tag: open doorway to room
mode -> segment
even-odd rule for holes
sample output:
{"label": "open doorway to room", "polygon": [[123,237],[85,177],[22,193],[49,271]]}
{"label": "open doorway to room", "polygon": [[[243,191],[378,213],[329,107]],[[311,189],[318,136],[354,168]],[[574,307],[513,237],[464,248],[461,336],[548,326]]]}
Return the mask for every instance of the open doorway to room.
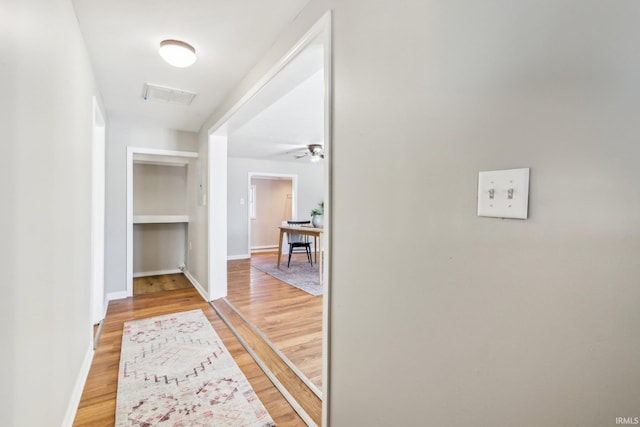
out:
{"label": "open doorway to room", "polygon": [[[231,327],[236,327],[238,336],[248,349],[259,357],[261,345],[254,342],[267,343],[273,351],[299,379],[308,392],[302,399],[283,382],[281,390],[285,396],[291,392],[301,415],[310,425],[321,424],[321,414],[326,411],[328,324],[328,302],[330,286],[330,186],[330,93],[330,16],[326,15],[251,92],[210,130],[209,147],[209,280],[212,305]],[[279,206],[279,223],[288,220],[281,214],[291,209],[291,219],[311,221],[311,210],[322,206],[324,210],[324,226],[310,231],[318,248],[325,248],[310,260],[301,254],[287,266],[287,259],[278,267],[279,253],[288,249],[280,243],[291,230],[282,233],[277,224],[269,225],[269,241],[256,241],[251,207],[259,208],[258,184],[250,175],[256,171],[262,174],[289,175],[298,177],[290,198],[273,197],[273,203]],[[283,278],[281,273],[291,273],[296,263],[306,268],[307,279],[315,281],[315,291],[311,293]],[[280,379],[276,368],[272,370],[274,384]],[[278,235],[278,247],[273,238]],[[257,194],[252,198],[253,187]]]}
{"label": "open doorway to room", "polygon": [[248,212],[249,249],[251,254],[277,250],[279,242],[278,226],[290,220],[294,219],[297,214],[296,200],[297,182],[297,176],[273,173],[274,174],[264,174],[250,172],[248,182],[249,183],[247,204]]}

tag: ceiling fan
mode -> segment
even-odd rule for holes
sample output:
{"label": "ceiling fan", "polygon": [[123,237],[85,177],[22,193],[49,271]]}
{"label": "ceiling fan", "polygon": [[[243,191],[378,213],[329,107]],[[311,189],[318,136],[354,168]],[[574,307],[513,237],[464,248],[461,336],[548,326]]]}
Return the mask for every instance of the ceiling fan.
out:
{"label": "ceiling fan", "polygon": [[297,159],[299,159],[310,156],[310,161],[314,162],[318,162],[320,159],[324,159],[324,152],[322,144],[309,144],[305,149],[305,153],[293,156]]}

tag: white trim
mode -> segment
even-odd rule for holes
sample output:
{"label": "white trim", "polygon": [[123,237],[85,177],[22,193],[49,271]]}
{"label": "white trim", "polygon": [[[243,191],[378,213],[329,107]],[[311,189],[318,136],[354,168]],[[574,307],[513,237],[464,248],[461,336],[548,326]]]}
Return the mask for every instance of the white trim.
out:
{"label": "white trim", "polygon": [[105,254],[105,226],[106,174],[106,129],[105,120],[95,95],[92,99],[92,138],[91,151],[92,155],[91,166],[91,195],[92,199],[91,210],[91,258],[90,267],[91,271],[90,288],[90,320],[92,324],[97,324],[104,318],[105,306],[104,278],[105,268],[104,264]]}
{"label": "white trim", "polygon": [[250,254],[241,254],[239,255],[231,255],[227,256],[227,260],[239,260],[252,258]]}
{"label": "white trim", "polygon": [[[296,221],[297,217],[297,212],[298,174],[292,174],[270,173],[252,172],[248,172],[248,192],[250,192],[252,179],[271,179],[276,178],[291,181],[292,194],[291,209],[291,218]],[[248,206],[248,217],[247,234],[248,238],[247,243],[247,248],[249,248],[249,252],[251,252],[253,248],[251,246],[251,218],[250,206]]]}
{"label": "white trim", "polygon": [[207,293],[204,287],[187,271],[184,272],[185,277],[189,280],[197,291],[198,291],[205,301],[209,302],[209,298]]}
{"label": "white trim", "polygon": [[166,270],[158,270],[154,271],[138,272],[133,274],[133,278],[161,275],[174,274],[182,273],[182,270],[178,269],[168,269]]}
{"label": "white trim", "polygon": [[209,304],[232,332],[236,338],[259,366],[274,385],[307,425],[313,427],[317,427],[317,425],[295,399],[285,386],[280,382],[275,374],[268,368],[264,362],[255,352],[252,348],[240,334],[223,313],[216,308],[212,301]]}
{"label": "white trim", "polygon": [[[324,143],[325,160],[324,165],[325,192],[324,197],[324,240],[323,244],[326,260],[323,264],[323,290],[323,326],[322,330],[323,352],[323,393],[325,397],[322,401],[322,427],[329,426],[330,366],[329,355],[331,350],[330,345],[330,330],[331,252],[331,198],[332,190],[331,169],[332,134],[333,124],[332,118],[333,110],[332,41],[332,18],[331,11],[327,11],[283,57],[237,102],[219,119],[208,129],[209,139],[209,184],[213,183],[212,162],[212,137],[218,131],[223,132],[229,119],[270,80],[277,74],[301,51],[316,37],[323,34],[324,38],[324,58],[325,100],[324,113],[325,119],[324,134],[325,138]],[[211,287],[212,278],[211,274],[213,235],[212,230],[215,218],[212,214],[210,208],[209,219],[209,278]],[[226,141],[227,136],[218,136]]]}
{"label": "white trim", "polygon": [[227,136],[209,135],[209,150],[208,199],[209,203],[208,218],[208,252],[209,256],[207,264],[208,270],[208,294],[211,300],[217,299],[227,295],[227,239],[228,235],[227,222],[227,147],[228,143]]}
{"label": "white trim", "polygon": [[[92,340],[94,352],[97,347],[99,340],[101,334],[103,329],[105,320],[104,317],[99,323],[96,330]],[[93,334],[93,327],[91,331]],[[106,312],[105,314],[105,318],[106,318]]]}
{"label": "white trim", "polygon": [[133,215],[133,224],[168,223],[188,223],[190,219],[188,215]]}
{"label": "white trim", "polygon": [[323,35],[325,92],[324,100],[324,151],[325,155],[324,168],[324,232],[322,237],[324,241],[320,245],[325,252],[319,256],[324,256],[323,271],[323,285],[322,348],[322,395],[326,398],[322,399],[322,427],[329,427],[330,409],[329,405],[330,387],[330,361],[329,356],[331,351],[330,344],[331,338],[330,334],[331,280],[331,269],[332,261],[331,257],[332,229],[331,225],[332,219],[332,177],[333,125],[333,100],[332,29],[332,18],[331,11],[327,11],[316,25],[318,33]]}
{"label": "white trim", "polygon": [[134,154],[146,155],[167,156],[181,157],[194,158],[198,158],[199,156],[198,152],[182,151],[173,150],[159,149],[139,147],[128,147],[128,151],[130,148]]}
{"label": "white trim", "polygon": [[266,250],[270,250],[277,249],[278,247],[278,245],[267,245],[263,246],[254,246],[250,248],[251,252],[258,252]]}
{"label": "white trim", "polygon": [[257,218],[257,202],[256,185],[252,185],[250,182],[249,189],[248,199],[249,209],[249,220],[253,220]]}
{"label": "white trim", "polygon": [[193,152],[134,147],[127,147],[127,215],[126,237],[127,241],[126,248],[126,297],[133,296],[133,225],[134,221],[133,208],[133,174],[134,156],[138,154],[179,157],[194,158],[198,158],[198,152]]}
{"label": "white trim", "polygon": [[133,157],[135,150],[133,147],[127,147],[127,177],[126,181],[127,189],[127,213],[126,236],[127,240],[126,245],[126,276],[125,281],[126,297],[133,296]]}
{"label": "white trim", "polygon": [[133,158],[134,164],[144,164],[155,165],[168,166],[183,167],[188,165],[190,160],[193,156],[176,157],[166,156],[159,157],[159,156],[152,154],[141,154],[137,153]]}
{"label": "white trim", "polygon": [[91,341],[83,361],[74,386],[63,421],[61,425],[63,427],[71,427],[73,424],[85,385],[91,366],[94,354],[93,341]]}
{"label": "white trim", "polygon": [[267,336],[263,333],[246,317],[226,298],[223,298],[227,305],[251,328],[278,356],[298,377],[319,399],[322,399],[322,393],[316,385],[312,383],[308,377],[279,349],[269,340]]}
{"label": "white trim", "polygon": [[107,294],[107,301],[117,300],[124,299],[128,298],[131,295],[128,295],[126,291],[120,291],[116,292],[112,292]]}

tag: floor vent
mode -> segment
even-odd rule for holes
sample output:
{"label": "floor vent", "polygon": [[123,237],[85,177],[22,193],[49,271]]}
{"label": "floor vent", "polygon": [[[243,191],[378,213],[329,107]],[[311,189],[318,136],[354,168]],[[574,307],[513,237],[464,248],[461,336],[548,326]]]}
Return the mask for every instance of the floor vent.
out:
{"label": "floor vent", "polygon": [[148,83],[145,82],[142,97],[146,100],[151,100],[165,102],[182,105],[190,105],[197,94],[194,92],[161,86]]}

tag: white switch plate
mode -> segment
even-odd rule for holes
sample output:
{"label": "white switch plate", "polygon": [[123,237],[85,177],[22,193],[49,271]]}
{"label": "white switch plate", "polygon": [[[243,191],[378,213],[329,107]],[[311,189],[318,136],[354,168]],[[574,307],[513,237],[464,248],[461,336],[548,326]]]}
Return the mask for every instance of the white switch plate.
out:
{"label": "white switch plate", "polygon": [[478,216],[505,218],[527,219],[528,213],[529,168],[479,172],[478,185]]}

